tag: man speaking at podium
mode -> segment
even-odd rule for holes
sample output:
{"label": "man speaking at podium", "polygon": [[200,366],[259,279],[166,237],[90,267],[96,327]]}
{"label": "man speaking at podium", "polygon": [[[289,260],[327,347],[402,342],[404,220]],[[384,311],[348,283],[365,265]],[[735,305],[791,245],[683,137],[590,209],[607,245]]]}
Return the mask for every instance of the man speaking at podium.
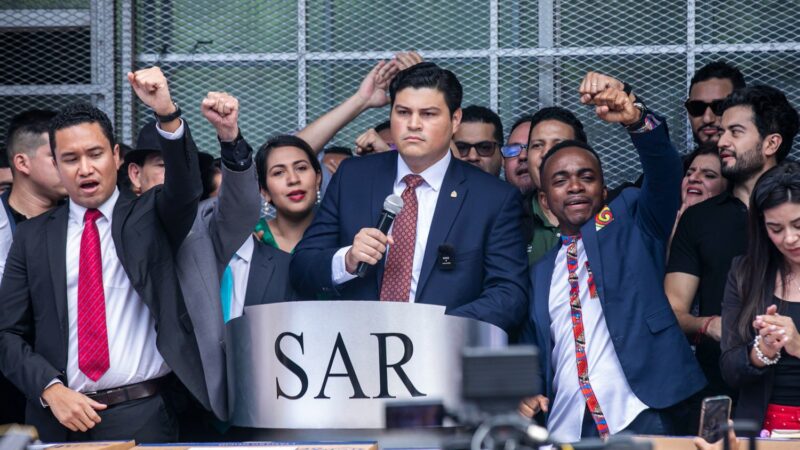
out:
{"label": "man speaking at podium", "polygon": [[[452,156],[449,148],[453,133],[458,129],[461,117],[462,86],[452,72],[426,61],[399,72],[389,86],[391,110],[391,133],[398,150],[346,160],[333,177],[316,217],[296,249],[291,262],[291,276],[294,287],[303,297],[414,302],[445,305],[448,313],[478,319],[511,331],[525,314],[527,306],[527,266],[520,219],[522,213],[521,198],[517,189]],[[393,194],[402,198],[404,205],[387,236],[376,227],[386,197]],[[358,264],[363,262],[371,266],[363,277],[356,276]]]}

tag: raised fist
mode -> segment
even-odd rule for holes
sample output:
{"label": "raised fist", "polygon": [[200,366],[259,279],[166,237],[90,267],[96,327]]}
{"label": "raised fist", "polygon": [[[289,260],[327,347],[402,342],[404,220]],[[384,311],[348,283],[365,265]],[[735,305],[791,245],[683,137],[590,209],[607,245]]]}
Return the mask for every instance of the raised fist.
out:
{"label": "raised fist", "polygon": [[127,74],[128,79],[138,98],[149,107],[158,115],[166,116],[174,112],[176,108],[172,100],[169,90],[167,80],[160,68],[155,66],[146,69],[142,69],[132,73]]}
{"label": "raised fist", "polygon": [[360,155],[367,154],[374,152],[378,153],[390,150],[389,146],[372,127],[358,137],[355,142],[356,146],[356,153]]}
{"label": "raised fist", "polygon": [[222,92],[209,92],[205,98],[201,101],[201,112],[206,119],[214,126],[221,141],[229,142],[235,140],[239,133],[238,122],[239,103],[237,99],[228,93]]}
{"label": "raised fist", "polygon": [[607,88],[606,90],[596,95],[592,98],[591,103],[595,105],[595,111],[598,117],[602,120],[611,123],[620,123],[627,126],[636,123],[641,117],[642,111],[633,105],[635,98],[632,94],[626,94],[623,90],[614,88]]}
{"label": "raised fist", "polygon": [[624,90],[624,84],[620,81],[613,77],[596,72],[591,71],[586,74],[579,87],[580,101],[584,104],[590,104],[595,96],[609,88],[620,90]]}

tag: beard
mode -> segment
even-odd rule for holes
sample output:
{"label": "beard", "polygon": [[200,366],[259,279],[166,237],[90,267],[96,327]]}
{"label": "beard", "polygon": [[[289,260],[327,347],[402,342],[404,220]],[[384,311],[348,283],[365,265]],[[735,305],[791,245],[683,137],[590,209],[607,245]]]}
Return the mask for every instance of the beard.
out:
{"label": "beard", "polygon": [[754,175],[762,171],[766,163],[766,159],[762,152],[762,145],[759,143],[755,148],[736,156],[734,165],[730,166],[723,164],[721,170],[721,174],[735,184],[741,183],[748,180]]}

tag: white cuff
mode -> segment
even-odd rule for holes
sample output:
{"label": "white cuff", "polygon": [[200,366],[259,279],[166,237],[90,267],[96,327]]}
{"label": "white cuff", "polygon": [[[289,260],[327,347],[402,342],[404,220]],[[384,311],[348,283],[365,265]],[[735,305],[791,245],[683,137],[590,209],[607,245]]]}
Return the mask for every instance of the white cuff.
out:
{"label": "white cuff", "polygon": [[[55,378],[49,383],[48,383],[43,391],[47,389],[55,384],[63,384],[61,380],[57,378]],[[50,406],[44,401],[43,397],[40,397],[40,402],[44,408],[48,408]]]}
{"label": "white cuff", "polygon": [[157,120],[156,123],[156,128],[159,134],[164,138],[168,140],[177,140],[182,138],[184,134],[184,123],[182,119],[179,119],[181,123],[177,130],[173,132],[169,132],[161,129],[160,124]]}
{"label": "white cuff", "polygon": [[331,269],[332,279],[332,283],[335,285],[340,285],[357,277],[346,270],[345,256],[352,246],[348,246],[339,249],[334,255],[332,259]]}

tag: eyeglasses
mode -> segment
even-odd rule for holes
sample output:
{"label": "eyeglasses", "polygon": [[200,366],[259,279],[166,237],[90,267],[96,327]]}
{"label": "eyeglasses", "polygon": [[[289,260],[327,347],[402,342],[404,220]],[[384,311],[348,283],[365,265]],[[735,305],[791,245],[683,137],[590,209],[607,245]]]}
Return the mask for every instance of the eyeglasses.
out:
{"label": "eyeglasses", "polygon": [[475,143],[456,141],[455,144],[461,157],[463,158],[467,157],[472,147],[474,147],[479,156],[484,157],[488,157],[493,155],[498,145],[495,141],[483,141]]}
{"label": "eyeglasses", "polygon": [[523,150],[527,150],[529,145],[523,144],[510,144],[501,147],[501,153],[504,158],[510,158],[517,157]]}
{"label": "eyeglasses", "polygon": [[697,117],[701,116],[705,113],[706,109],[710,107],[712,111],[715,115],[722,115],[722,106],[725,99],[718,99],[708,103],[698,100],[687,100],[685,103],[685,107],[689,115],[693,117]]}

